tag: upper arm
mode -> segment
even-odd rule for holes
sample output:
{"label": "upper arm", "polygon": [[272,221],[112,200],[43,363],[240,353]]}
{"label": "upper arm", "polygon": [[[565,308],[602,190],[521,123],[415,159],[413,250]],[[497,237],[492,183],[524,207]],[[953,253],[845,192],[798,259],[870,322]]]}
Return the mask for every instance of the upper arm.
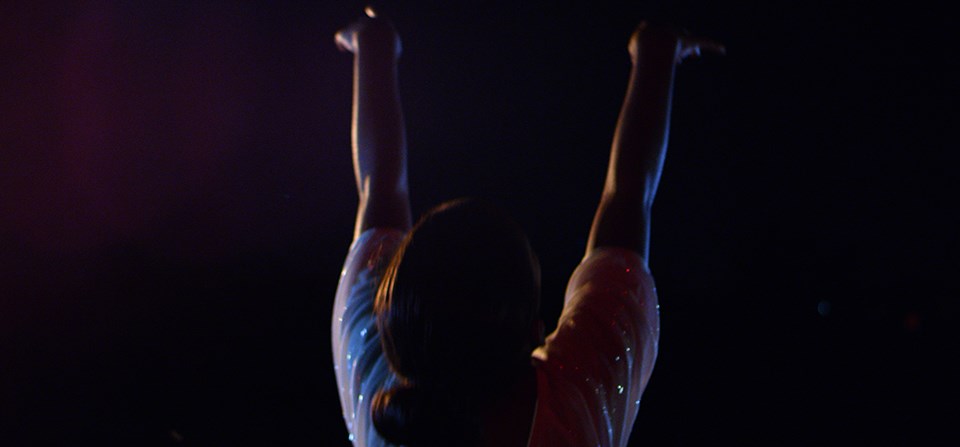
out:
{"label": "upper arm", "polygon": [[367,435],[368,428],[372,427],[367,420],[369,402],[373,392],[392,378],[386,360],[382,354],[376,324],[374,309],[376,295],[383,269],[396,250],[403,236],[402,232],[386,229],[372,229],[361,234],[353,243],[342,270],[332,314],[331,341],[335,372],[344,417],[348,430],[361,442]]}
{"label": "upper arm", "polygon": [[[603,248],[586,257],[571,278],[567,291],[566,301],[556,330],[534,354],[554,373],[556,387],[575,408],[563,411],[570,414],[569,424],[582,424],[576,420],[588,417],[601,438],[610,437],[611,446],[628,437],[638,410],[640,399],[648,381],[656,358],[659,332],[659,322],[654,284],[639,255],[631,250]],[[577,413],[588,416],[573,417]]]}
{"label": "upper arm", "polygon": [[566,292],[565,303],[558,327],[558,332],[567,321],[574,322],[572,326],[583,326],[575,320],[595,322],[598,337],[610,338],[604,343],[589,341],[600,354],[624,357],[640,361],[631,374],[639,372],[648,376],[656,356],[659,333],[659,307],[655,284],[643,258],[635,251],[621,248],[607,247],[598,247],[582,261],[571,277]]}

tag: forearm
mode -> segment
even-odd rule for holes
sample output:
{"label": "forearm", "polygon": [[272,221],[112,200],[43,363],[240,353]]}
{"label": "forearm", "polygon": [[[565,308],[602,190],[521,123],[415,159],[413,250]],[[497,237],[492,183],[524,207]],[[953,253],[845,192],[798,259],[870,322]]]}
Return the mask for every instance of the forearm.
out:
{"label": "forearm", "polygon": [[397,56],[392,48],[366,43],[360,38],[354,56],[354,72],[352,126],[352,140],[354,169],[359,197],[359,206],[355,231],[355,237],[368,228],[379,227],[388,227],[406,230],[411,226],[411,218],[407,180],[406,137],[399,93],[397,71]]}
{"label": "forearm", "polygon": [[362,197],[373,192],[392,191],[406,188],[406,138],[400,101],[397,76],[397,63],[395,58],[365,51],[361,47],[354,59],[354,72],[352,126],[353,161],[358,191]]}
{"label": "forearm", "polygon": [[614,137],[603,195],[614,195],[639,200],[641,205],[648,206],[652,204],[665,157],[668,140],[675,65],[673,61],[673,52],[651,51],[641,53],[632,69],[625,98]]}
{"label": "forearm", "polygon": [[677,45],[674,38],[672,46],[662,40],[641,44],[637,47],[625,97],[614,136],[603,194],[593,224],[587,249],[588,254],[593,248],[604,246],[617,246],[636,250],[647,260],[648,252],[650,210],[655,196],[667,148]]}

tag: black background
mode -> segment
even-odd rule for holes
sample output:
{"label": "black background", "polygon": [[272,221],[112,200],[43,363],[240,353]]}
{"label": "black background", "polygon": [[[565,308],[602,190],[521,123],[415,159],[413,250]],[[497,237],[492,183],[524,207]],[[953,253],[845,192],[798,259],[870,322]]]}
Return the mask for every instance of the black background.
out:
{"label": "black background", "polygon": [[[729,55],[685,64],[679,69],[669,156],[654,212],[651,259],[662,305],[661,354],[634,430],[631,445],[956,445],[956,350],[958,217],[954,195],[957,55],[952,18],[923,4],[860,2],[571,2],[565,6],[497,1],[471,5],[422,1],[379,3],[381,12],[392,17],[405,42],[400,75],[409,134],[411,184],[415,213],[458,195],[482,195],[503,203],[526,228],[543,264],[546,321],[556,321],[567,276],[579,261],[602,184],[609,144],[629,68],[626,39],[641,17],[669,20],[726,43]],[[337,52],[331,35],[360,14],[361,2],[103,2],[85,4],[5,2],[0,6],[0,438],[13,445],[307,445],[348,445],[330,364],[329,319],[339,268],[350,242],[356,201],[349,149],[351,56]]]}

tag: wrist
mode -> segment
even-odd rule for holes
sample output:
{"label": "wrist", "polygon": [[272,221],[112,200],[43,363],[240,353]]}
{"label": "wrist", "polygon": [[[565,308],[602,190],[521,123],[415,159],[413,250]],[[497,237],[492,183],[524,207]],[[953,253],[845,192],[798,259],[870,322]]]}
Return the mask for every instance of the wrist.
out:
{"label": "wrist", "polygon": [[659,61],[676,63],[681,46],[681,38],[680,31],[671,26],[652,26],[643,21],[637,28],[631,36],[628,47],[631,59],[634,64]]}
{"label": "wrist", "polygon": [[355,59],[365,65],[388,66],[395,66],[399,60],[400,55],[395,52],[379,48],[368,48],[360,47],[355,54]]}
{"label": "wrist", "polygon": [[356,37],[358,50],[381,57],[390,58],[394,60],[399,59],[402,52],[402,46],[400,38],[393,26],[388,22],[382,19],[371,19],[362,30],[358,31]]}

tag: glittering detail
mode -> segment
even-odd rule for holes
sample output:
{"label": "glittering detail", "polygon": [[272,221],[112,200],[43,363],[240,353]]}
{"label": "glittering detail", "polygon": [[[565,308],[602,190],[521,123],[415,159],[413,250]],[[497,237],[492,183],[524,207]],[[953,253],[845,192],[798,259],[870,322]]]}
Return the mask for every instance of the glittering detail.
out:
{"label": "glittering detail", "polygon": [[349,434],[348,439],[356,446],[387,446],[376,432],[369,418],[370,396],[380,388],[392,385],[396,379],[390,371],[381,350],[373,309],[376,290],[378,286],[382,269],[402,239],[403,233],[398,231],[375,229],[362,233],[352,245],[342,273],[334,306],[334,315],[331,331],[334,364],[344,419]]}
{"label": "glittering detail", "polygon": [[[641,396],[653,368],[659,325],[657,301],[652,280],[638,253],[621,249],[599,249],[583,260],[570,280],[561,317],[556,330],[533,355],[537,366],[538,400],[535,419],[531,428],[530,447],[579,446],[626,447],[636,416]],[[373,427],[369,415],[371,397],[382,387],[389,387],[396,381],[383,355],[373,313],[373,306],[381,269],[401,240],[402,232],[371,230],[361,235],[353,244],[341,275],[332,320],[333,355],[341,403],[350,441],[356,446],[386,446]]]}
{"label": "glittering detail", "polygon": [[580,264],[569,281],[564,307],[556,331],[548,337],[545,345],[533,352],[538,371],[539,388],[537,412],[529,447],[574,446],[626,447],[637,414],[641,395],[647,384],[654,365],[659,324],[653,280],[637,252],[615,248],[604,248],[593,252]]}

